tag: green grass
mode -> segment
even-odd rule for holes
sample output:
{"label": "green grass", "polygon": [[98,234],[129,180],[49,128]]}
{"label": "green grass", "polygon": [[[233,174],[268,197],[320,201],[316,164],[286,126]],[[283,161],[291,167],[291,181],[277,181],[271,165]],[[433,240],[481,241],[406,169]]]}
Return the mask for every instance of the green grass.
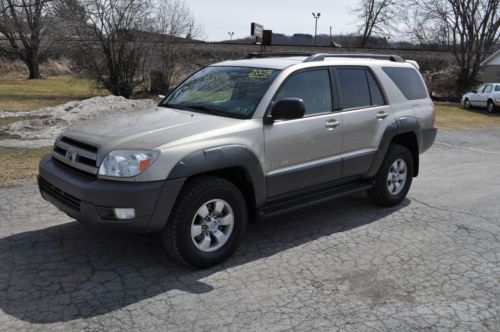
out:
{"label": "green grass", "polygon": [[8,77],[0,78],[0,109],[11,111],[30,111],[45,107],[60,105],[70,101],[84,99],[98,95],[106,95],[105,91],[96,90],[92,85],[91,81],[85,79],[62,76],[64,77],[52,77],[35,80],[28,80],[24,78],[14,77]]}
{"label": "green grass", "polygon": [[488,113],[485,109],[480,109],[466,110],[462,109],[461,105],[454,103],[435,103],[436,109],[436,126],[441,130],[447,131],[448,130],[455,130],[473,128],[480,128],[496,126],[500,126],[500,113],[492,114]]}

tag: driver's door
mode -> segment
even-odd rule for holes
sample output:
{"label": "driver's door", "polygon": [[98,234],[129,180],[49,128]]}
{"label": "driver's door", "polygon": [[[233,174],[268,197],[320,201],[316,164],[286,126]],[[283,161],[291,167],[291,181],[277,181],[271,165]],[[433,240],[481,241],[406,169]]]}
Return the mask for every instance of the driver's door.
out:
{"label": "driver's door", "polygon": [[285,98],[301,98],[305,104],[305,116],[299,119],[280,121],[265,126],[264,130],[265,140],[265,159],[268,197],[271,198],[335,180],[341,178],[342,164],[341,156],[342,140],[342,114],[333,112],[336,102],[332,92],[331,72],[329,68],[316,68],[297,72],[291,75],[283,84],[274,100],[276,102]]}
{"label": "driver's door", "polygon": [[473,95],[472,93],[470,100],[470,104],[475,107],[481,107],[481,95],[486,86],[487,85],[483,85],[479,87]]}

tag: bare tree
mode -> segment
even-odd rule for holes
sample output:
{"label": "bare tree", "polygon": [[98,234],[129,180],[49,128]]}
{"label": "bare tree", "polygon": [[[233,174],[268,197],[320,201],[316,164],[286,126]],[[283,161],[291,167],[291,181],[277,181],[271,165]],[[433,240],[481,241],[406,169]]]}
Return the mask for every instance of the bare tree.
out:
{"label": "bare tree", "polygon": [[353,11],[359,15],[357,16],[361,22],[359,26],[360,34],[360,46],[365,47],[371,36],[376,34],[380,35],[387,34],[392,26],[394,21],[394,15],[393,8],[395,4],[395,0],[361,0],[357,8],[356,7]]}
{"label": "bare tree", "polygon": [[457,81],[457,92],[462,92],[476,84],[481,62],[486,55],[500,39],[500,0],[444,0],[440,1],[430,0],[414,0],[412,7],[419,12],[420,19],[416,21],[418,25],[409,30],[412,36],[431,36],[430,40],[446,45],[453,53],[459,69]]}
{"label": "bare tree", "polygon": [[0,44],[0,48],[9,53],[13,53],[19,57],[26,65],[29,71],[29,79],[35,79],[40,78],[40,72],[39,67],[41,55],[41,44],[45,36],[45,24],[49,6],[52,0],[0,0],[0,34],[6,38],[8,46]]}
{"label": "bare tree", "polygon": [[159,5],[157,17],[155,20],[154,30],[157,35],[157,42],[154,48],[154,61],[151,62],[158,65],[150,70],[151,80],[150,91],[153,93],[165,93],[170,87],[176,77],[189,60],[189,47],[182,47],[184,42],[200,37],[203,33],[201,26],[198,25],[189,7],[184,0],[164,0]]}
{"label": "bare tree", "polygon": [[115,95],[123,96],[127,98],[133,94],[135,88],[143,82],[143,68],[147,55],[151,48],[148,42],[151,38],[152,4],[149,0],[66,0],[66,5],[60,8],[60,13],[64,13],[65,20],[72,23],[72,32],[77,42],[77,46],[83,59],[83,64],[88,73],[105,88]]}

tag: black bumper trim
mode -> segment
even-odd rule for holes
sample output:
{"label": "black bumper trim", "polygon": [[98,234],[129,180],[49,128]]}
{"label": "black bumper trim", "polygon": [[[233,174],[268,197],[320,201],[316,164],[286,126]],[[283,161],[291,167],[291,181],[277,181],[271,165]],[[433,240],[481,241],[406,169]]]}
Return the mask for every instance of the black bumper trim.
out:
{"label": "black bumper trim", "polygon": [[[168,219],[178,194],[183,186],[185,179],[181,179],[147,182],[124,182],[104,180],[85,176],[80,173],[64,167],[53,161],[49,154],[40,161],[38,184],[43,198],[50,202],[62,211],[79,221],[95,228],[102,228],[116,231],[137,232],[152,232],[161,231]],[[129,220],[120,220],[112,219],[99,213],[104,208],[134,208],[136,212],[136,218]]]}

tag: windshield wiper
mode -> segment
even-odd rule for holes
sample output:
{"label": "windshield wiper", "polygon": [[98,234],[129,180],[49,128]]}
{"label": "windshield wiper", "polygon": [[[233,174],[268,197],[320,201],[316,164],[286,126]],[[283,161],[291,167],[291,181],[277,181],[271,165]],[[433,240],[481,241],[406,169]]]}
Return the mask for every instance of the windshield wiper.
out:
{"label": "windshield wiper", "polygon": [[246,118],[244,115],[230,112],[223,111],[206,105],[188,104],[171,104],[167,103],[160,106],[173,108],[181,110],[190,111],[200,112],[208,114],[226,117],[238,118],[242,119]]}
{"label": "windshield wiper", "polygon": [[166,104],[162,104],[158,105],[161,107],[172,108],[182,110],[188,110],[190,109],[186,107],[178,104],[173,104],[167,103]]}
{"label": "windshield wiper", "polygon": [[181,105],[184,107],[189,110],[191,109],[192,110],[201,111],[205,113],[222,116],[226,116],[229,114],[228,113],[209,106],[203,105]]}

